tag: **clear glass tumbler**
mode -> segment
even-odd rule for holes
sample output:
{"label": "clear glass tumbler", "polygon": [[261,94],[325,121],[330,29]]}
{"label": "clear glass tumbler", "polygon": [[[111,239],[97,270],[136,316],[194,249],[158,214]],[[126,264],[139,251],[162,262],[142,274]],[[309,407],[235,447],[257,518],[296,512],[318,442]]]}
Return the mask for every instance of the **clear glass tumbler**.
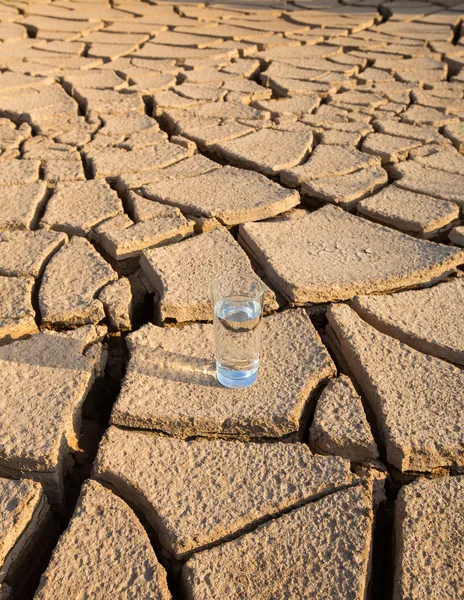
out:
{"label": "clear glass tumbler", "polygon": [[253,384],[258,376],[261,320],[263,309],[263,299],[265,288],[261,280],[256,277],[235,275],[231,274],[222,276],[212,281],[211,286],[214,325],[215,331],[217,380],[224,386],[230,388],[245,388]]}

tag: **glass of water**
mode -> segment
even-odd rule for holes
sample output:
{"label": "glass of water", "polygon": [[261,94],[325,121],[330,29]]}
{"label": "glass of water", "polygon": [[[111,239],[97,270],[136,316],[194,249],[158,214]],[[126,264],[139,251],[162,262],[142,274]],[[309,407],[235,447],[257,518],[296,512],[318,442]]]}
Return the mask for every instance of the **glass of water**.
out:
{"label": "glass of water", "polygon": [[245,388],[253,384],[258,376],[261,320],[263,309],[263,299],[265,288],[261,280],[256,277],[230,274],[213,280],[211,286],[213,309],[213,316],[215,332],[217,379],[224,386],[230,388]]}

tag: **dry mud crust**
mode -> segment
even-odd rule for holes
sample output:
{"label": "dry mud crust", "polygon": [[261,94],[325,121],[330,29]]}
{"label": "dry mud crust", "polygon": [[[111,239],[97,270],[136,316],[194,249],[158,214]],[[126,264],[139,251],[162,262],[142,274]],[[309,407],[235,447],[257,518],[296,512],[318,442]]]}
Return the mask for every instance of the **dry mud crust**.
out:
{"label": "dry mud crust", "polygon": [[109,180],[115,180],[119,175],[137,173],[167,167],[184,159],[190,156],[191,152],[183,148],[176,144],[172,144],[168,142],[163,142],[148,149],[143,148],[131,151],[127,151],[120,148],[107,148],[103,150],[92,150],[86,155],[94,178],[105,178]]}
{"label": "dry mud crust", "polygon": [[147,249],[177,242],[192,235],[194,231],[194,222],[184,217],[179,211],[178,215],[166,217],[154,218],[133,223],[126,227],[113,229],[109,227],[106,231],[102,231],[99,240],[102,247],[112,258],[118,261],[122,261],[133,258],[137,258]]}
{"label": "dry mud crust", "polygon": [[[161,320],[174,319],[178,322],[199,321],[212,321],[210,290],[211,281],[228,271],[245,276],[256,277],[248,257],[229,232],[220,226],[214,230],[179,244],[157,249],[148,250],[143,253],[140,262],[141,267],[147,280],[159,299]],[[264,306],[265,313],[277,309],[278,305],[274,293],[268,289],[265,293]]]}
{"label": "dry mud crust", "polygon": [[398,162],[407,158],[409,151],[421,145],[420,141],[408,139],[381,133],[370,133],[364,140],[362,146],[363,152],[377,156],[381,158],[382,163],[391,163]]}
{"label": "dry mud crust", "polygon": [[464,342],[461,327],[464,317],[464,279],[458,278],[423,290],[413,290],[392,295],[378,296],[362,296],[354,298],[352,306],[362,318],[380,331],[392,336],[420,351],[464,366]]}
{"label": "dry mud crust", "polygon": [[459,597],[464,587],[464,518],[464,476],[440,478],[432,480],[421,479],[401,489],[395,507],[395,532],[396,542],[394,600],[401,600],[426,597],[432,600],[453,600]]}
{"label": "dry mud crust", "polygon": [[6,231],[0,232],[0,274],[6,276],[20,276],[37,278],[42,273],[45,266],[49,260],[67,240],[67,236],[63,233],[43,230],[37,230],[33,231]]}
{"label": "dry mud crust", "polygon": [[456,203],[462,210],[464,206],[464,200],[460,191],[464,182],[464,176],[457,173],[451,174],[448,172],[432,168],[428,168],[415,161],[406,161],[392,167],[389,171],[390,176],[397,180],[396,185],[401,188],[428,195],[440,199]]}
{"label": "dry mud crust", "polygon": [[64,326],[70,328],[91,323],[98,323],[105,317],[102,303],[94,298],[100,289],[113,280],[117,279],[117,274],[86,239],[75,236],[55,254],[45,269],[39,293],[39,306],[43,325],[50,327],[57,326]]}
{"label": "dry mud crust", "polygon": [[354,148],[333,146],[331,145],[327,146],[319,145],[313,152],[307,162],[302,165],[283,171],[281,175],[281,179],[284,184],[294,187],[318,179],[346,175],[355,171],[369,167],[380,165],[380,158],[363,153]]}
{"label": "dry mud crust", "polygon": [[3,591],[10,586],[14,589],[16,598],[28,592],[33,579],[47,552],[56,532],[47,500],[39,483],[29,480],[14,480],[0,478],[0,534],[2,542],[0,546],[0,599]]}
{"label": "dry mud crust", "polygon": [[46,202],[46,186],[45,182],[40,181],[33,183],[16,186],[9,186],[2,190],[0,201],[0,229],[28,229],[36,225],[37,217]]}
{"label": "dry mud crust", "polygon": [[383,187],[388,181],[388,177],[386,171],[382,168],[377,166],[362,169],[343,175],[321,178],[302,183],[301,188],[301,193],[310,197],[310,199],[314,198],[335,204],[349,210],[354,206],[362,199],[369,196]]}
{"label": "dry mud crust", "polygon": [[159,564],[145,530],[131,509],[124,501],[97,482],[92,480],[85,482],[73,516],[69,525],[59,541],[34,597],[37,600],[55,599],[60,597],[73,598],[81,595],[84,588],[87,597],[107,597],[112,594],[117,598],[132,600],[147,598],[155,600],[169,600],[171,596],[167,587],[166,574],[163,567]]}
{"label": "dry mud crust", "polygon": [[9,187],[13,185],[21,185],[36,182],[39,178],[40,161],[36,160],[12,160],[8,161],[0,162],[0,187]]}
{"label": "dry mud crust", "polygon": [[330,380],[318,400],[309,434],[310,445],[319,453],[342,456],[356,463],[379,458],[378,450],[365,414],[361,398],[357,394],[351,381],[347,376],[341,375],[340,377]]}
{"label": "dry mud crust", "polygon": [[0,382],[0,401],[2,417],[0,426],[2,443],[0,458],[0,475],[10,477],[26,477],[42,482],[49,501],[59,506],[63,500],[63,478],[69,462],[69,456],[77,446],[81,417],[81,408],[94,379],[94,362],[82,354],[85,343],[67,336],[39,333],[26,340],[14,342],[0,348],[0,359],[2,375]]}
{"label": "dry mud crust", "polygon": [[268,279],[284,295],[297,303],[319,303],[348,299],[356,295],[377,292],[391,291],[420,284],[425,285],[443,278],[453,272],[457,266],[464,262],[464,252],[446,246],[416,239],[382,226],[349,214],[340,208],[326,206],[312,213],[303,212],[298,218],[262,223],[247,223],[240,226],[239,240],[263,268]]}
{"label": "dry mud crust", "polygon": [[357,206],[358,213],[381,223],[388,225],[412,235],[429,238],[452,226],[459,217],[459,207],[454,203],[403,189],[394,184],[384,189],[377,194],[361,201]]}
{"label": "dry mud crust", "polygon": [[454,244],[459,246],[464,247],[464,226],[461,226],[453,228],[449,235],[449,240]]}
{"label": "dry mud crust", "polygon": [[94,226],[107,219],[114,217],[123,212],[122,202],[105,181],[83,181],[81,182],[59,182],[56,187],[52,196],[48,202],[41,224],[46,227],[72,235],[87,236]]}
{"label": "dry mud crust", "polygon": [[245,439],[266,437],[279,438],[286,436],[299,437],[306,418],[310,395],[322,383],[335,374],[335,367],[305,311],[287,311],[264,318],[262,326],[262,353],[260,361],[260,376],[256,384],[245,390],[229,390],[218,384],[215,374],[214,353],[214,325],[195,324],[181,328],[162,328],[149,324],[127,337],[131,353],[131,357],[121,391],[113,410],[111,421],[116,425],[162,431],[178,437],[204,436],[208,437],[225,436]]}
{"label": "dry mud crust", "polygon": [[350,473],[349,462],[339,457],[323,457],[311,454],[307,446],[300,444],[275,443],[271,444],[242,443],[237,441],[201,440],[183,441],[146,432],[124,431],[112,426],[104,435],[93,469],[94,477],[113,486],[120,495],[139,509],[155,531],[164,552],[179,559],[230,536],[238,534],[254,526],[264,519],[305,502],[354,484],[357,479]]}
{"label": "dry mud crust", "polygon": [[271,129],[262,129],[257,132],[248,134],[235,140],[215,144],[212,149],[219,154],[238,166],[256,170],[266,174],[271,175],[299,164],[305,159],[312,147],[313,137],[312,130],[308,126],[305,131],[279,131]]}
{"label": "dry mud crust", "polygon": [[390,464],[402,471],[430,472],[434,469],[445,466],[461,468],[464,464],[464,432],[461,426],[461,401],[464,391],[464,375],[462,370],[440,359],[426,355],[395,339],[378,331],[361,319],[352,309],[344,305],[329,307],[327,315],[338,342],[339,350],[354,376],[374,413],[377,429],[386,448],[387,459]]}
{"label": "dry mud crust", "polygon": [[[21,482],[39,480],[54,510],[63,510],[63,497],[75,499],[105,425],[111,426],[100,448],[98,476],[105,484],[87,483],[38,593],[49,598],[86,596],[137,600],[154,597],[277,600],[324,596],[331,600],[393,596],[394,573],[380,571],[393,532],[386,526],[398,482],[462,471],[462,271],[464,264],[462,218],[464,179],[464,45],[459,0],[433,4],[363,0],[261,4],[253,2],[197,6],[164,2],[1,3],[0,5],[0,306],[0,476]],[[430,487],[399,516],[397,572],[401,600],[460,596],[462,587],[460,545],[461,498]],[[234,268],[259,275],[270,288],[264,325],[259,383],[245,391],[226,391],[216,383],[209,292],[210,279]],[[331,321],[324,339],[353,385],[337,369],[313,325],[324,326],[328,309]],[[0,570],[0,596],[26,597],[18,586]],[[159,559],[171,567],[168,588],[141,524],[146,527]],[[381,523],[372,545],[372,506],[386,501],[377,511]],[[31,570],[27,559],[13,565],[24,580]],[[373,484],[374,492],[358,489],[361,478]],[[372,552],[374,589],[367,589]],[[296,209],[300,201],[308,207],[325,206],[312,212]],[[106,380],[93,382],[104,370],[109,345]],[[327,305],[352,300],[351,308]],[[423,532],[430,514],[431,539]],[[418,535],[408,529],[416,518]]]}
{"label": "dry mud crust", "polygon": [[260,174],[230,166],[226,166],[192,178],[156,183],[144,187],[143,191],[145,196],[154,200],[178,207],[185,213],[197,216],[214,217],[225,225],[232,225],[246,221],[252,221],[264,219],[275,216],[292,208],[299,203],[299,195],[297,191],[285,189]]}
{"label": "dry mud crust", "polygon": [[[132,174],[120,174],[116,179],[116,186],[120,194],[134,188],[141,188],[141,193],[150,199],[149,184],[170,179],[175,179],[188,178],[220,168],[219,164],[200,154],[197,154],[162,169],[154,169],[149,171]],[[147,186],[147,193],[145,193],[145,186]]]}
{"label": "dry mud crust", "polygon": [[369,579],[373,517],[371,488],[359,485],[332,494],[315,502],[310,503],[287,514],[262,525],[254,531],[216,548],[195,554],[185,565],[182,572],[183,587],[187,598],[191,600],[225,598],[236,600],[243,598],[288,598],[294,600],[306,597],[364,599]]}
{"label": "dry mud crust", "polygon": [[118,280],[107,284],[99,294],[98,298],[103,304],[106,315],[113,330],[130,330],[132,321],[134,314],[134,306],[130,281],[124,277]]}
{"label": "dry mud crust", "polygon": [[38,328],[35,319],[35,312],[32,305],[32,297],[34,282],[34,278],[22,277],[0,277],[0,345],[19,339],[38,332]]}

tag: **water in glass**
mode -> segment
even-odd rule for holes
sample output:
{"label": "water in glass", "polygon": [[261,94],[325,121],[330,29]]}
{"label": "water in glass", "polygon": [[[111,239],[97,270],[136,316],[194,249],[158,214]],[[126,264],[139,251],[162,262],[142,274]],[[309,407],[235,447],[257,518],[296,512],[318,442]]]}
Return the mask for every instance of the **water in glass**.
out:
{"label": "water in glass", "polygon": [[[258,375],[260,335],[260,324],[262,315],[263,289],[262,283],[255,278],[245,286],[242,280],[241,285],[229,286],[219,283],[213,291],[217,376],[220,383],[227,387],[236,388],[248,387],[256,381]],[[233,294],[234,289],[239,293]]]}

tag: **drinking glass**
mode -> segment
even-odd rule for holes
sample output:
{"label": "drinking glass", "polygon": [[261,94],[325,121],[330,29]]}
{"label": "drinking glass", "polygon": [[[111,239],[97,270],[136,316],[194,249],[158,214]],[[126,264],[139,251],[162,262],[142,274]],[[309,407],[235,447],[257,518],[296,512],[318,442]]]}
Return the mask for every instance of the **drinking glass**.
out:
{"label": "drinking glass", "polygon": [[261,320],[263,309],[263,299],[265,287],[258,277],[227,274],[213,280],[211,284],[216,351],[216,361],[217,379],[224,386],[230,388],[245,388],[253,384],[258,376]]}

